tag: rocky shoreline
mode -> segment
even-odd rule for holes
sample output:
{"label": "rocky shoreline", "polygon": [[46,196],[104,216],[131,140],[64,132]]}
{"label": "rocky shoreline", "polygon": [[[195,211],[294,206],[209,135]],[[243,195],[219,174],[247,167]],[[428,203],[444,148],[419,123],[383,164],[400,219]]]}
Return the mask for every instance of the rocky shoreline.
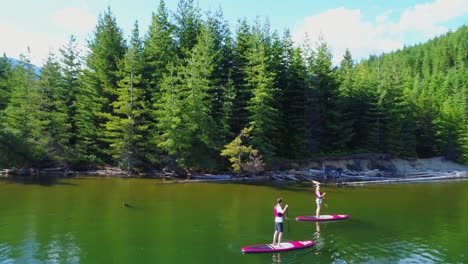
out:
{"label": "rocky shoreline", "polygon": [[323,183],[331,183],[342,186],[352,186],[368,184],[396,183],[447,180],[468,178],[468,171],[463,171],[441,170],[437,171],[431,170],[418,170],[405,172],[404,174],[394,175],[384,171],[376,170],[360,172],[350,171],[345,171],[340,174],[342,175],[337,174],[331,175],[325,175],[321,172],[314,170],[308,171],[292,171],[285,173],[283,173],[272,176],[275,180],[282,181],[292,181],[296,182],[309,181],[319,181]]}
{"label": "rocky shoreline", "polygon": [[162,179],[164,183],[218,182],[268,181],[281,182],[302,182],[317,181],[339,185],[350,186],[368,184],[412,182],[448,180],[468,178],[468,165],[460,164],[437,157],[426,159],[395,159],[385,154],[376,154],[372,155],[357,155],[349,157],[315,159],[306,161],[301,164],[294,164],[298,168],[283,170],[279,169],[254,175],[243,175],[221,174],[214,175],[191,173],[182,177],[178,176],[174,171],[153,171],[130,175],[124,170],[113,167],[101,167],[96,169],[75,171],[65,167],[45,168],[40,169],[30,168],[18,170],[0,170],[0,178],[14,178],[18,177],[32,179],[75,177],[84,176],[107,177],[129,177]]}

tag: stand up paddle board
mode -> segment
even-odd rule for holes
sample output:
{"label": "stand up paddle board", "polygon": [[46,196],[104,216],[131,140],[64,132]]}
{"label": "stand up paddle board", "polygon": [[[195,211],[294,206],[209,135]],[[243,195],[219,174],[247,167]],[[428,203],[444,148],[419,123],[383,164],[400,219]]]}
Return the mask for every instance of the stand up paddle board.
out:
{"label": "stand up paddle board", "polygon": [[311,240],[307,240],[305,241],[295,241],[283,242],[278,246],[276,243],[274,247],[272,244],[262,244],[247,246],[242,248],[242,252],[245,253],[260,253],[273,252],[286,251],[300,249],[310,247],[315,243]]}
{"label": "stand up paddle board", "polygon": [[320,215],[318,218],[314,216],[297,216],[296,219],[298,221],[323,221],[342,220],[350,218],[348,214],[333,214],[331,215]]}

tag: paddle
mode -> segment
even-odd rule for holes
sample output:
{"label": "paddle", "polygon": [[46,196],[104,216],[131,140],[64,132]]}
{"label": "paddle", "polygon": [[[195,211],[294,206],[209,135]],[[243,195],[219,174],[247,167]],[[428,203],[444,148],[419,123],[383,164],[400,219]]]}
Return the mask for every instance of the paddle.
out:
{"label": "paddle", "polygon": [[289,234],[290,232],[290,225],[289,221],[290,223],[289,214],[289,210],[286,211],[286,216],[288,221],[287,223],[288,229]]}

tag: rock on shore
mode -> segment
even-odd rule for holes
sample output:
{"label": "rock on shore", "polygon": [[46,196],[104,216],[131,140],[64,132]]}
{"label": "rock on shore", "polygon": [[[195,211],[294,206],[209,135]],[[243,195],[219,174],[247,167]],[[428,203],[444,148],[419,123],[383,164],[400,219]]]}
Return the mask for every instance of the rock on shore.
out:
{"label": "rock on shore", "polygon": [[372,183],[382,183],[399,182],[422,181],[450,179],[468,178],[468,165],[461,164],[447,160],[442,157],[437,157],[425,159],[413,159],[391,158],[390,156],[382,154],[375,154],[371,155],[357,155],[349,157],[318,159],[309,161],[302,169],[277,172],[270,175],[274,180],[296,181],[300,181],[304,180],[308,181],[317,180],[323,182],[334,182],[338,184],[349,185]]}

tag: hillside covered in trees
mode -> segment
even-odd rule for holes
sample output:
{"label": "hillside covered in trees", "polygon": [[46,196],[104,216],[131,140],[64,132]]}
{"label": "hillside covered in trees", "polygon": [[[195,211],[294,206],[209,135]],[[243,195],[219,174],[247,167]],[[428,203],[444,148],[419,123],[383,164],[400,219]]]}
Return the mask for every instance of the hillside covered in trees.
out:
{"label": "hillside covered in trees", "polygon": [[221,11],[202,13],[191,0],[179,0],[178,9],[173,13],[168,11],[163,0],[152,15],[152,22],[142,35],[137,22],[129,40],[125,38],[110,8],[102,14],[88,43],[89,53],[79,54],[74,36],[57,54],[51,54],[38,76],[30,64],[27,53],[22,56],[18,65],[13,66],[6,57],[0,58],[0,168],[34,166],[51,162],[72,166],[110,164],[133,172],[170,165],[184,169],[212,171],[227,170],[232,165],[235,170],[243,170],[246,163],[260,161],[269,166],[282,159],[293,160],[328,155],[375,152],[392,154],[398,157],[423,157],[442,156],[464,163],[468,163],[468,26],[462,26],[455,32],[451,32],[422,44],[355,62],[348,51],[338,66],[332,65],[332,55],[326,42],[294,44],[289,32],[270,32],[268,23],[239,21],[235,33],[230,31]]}

